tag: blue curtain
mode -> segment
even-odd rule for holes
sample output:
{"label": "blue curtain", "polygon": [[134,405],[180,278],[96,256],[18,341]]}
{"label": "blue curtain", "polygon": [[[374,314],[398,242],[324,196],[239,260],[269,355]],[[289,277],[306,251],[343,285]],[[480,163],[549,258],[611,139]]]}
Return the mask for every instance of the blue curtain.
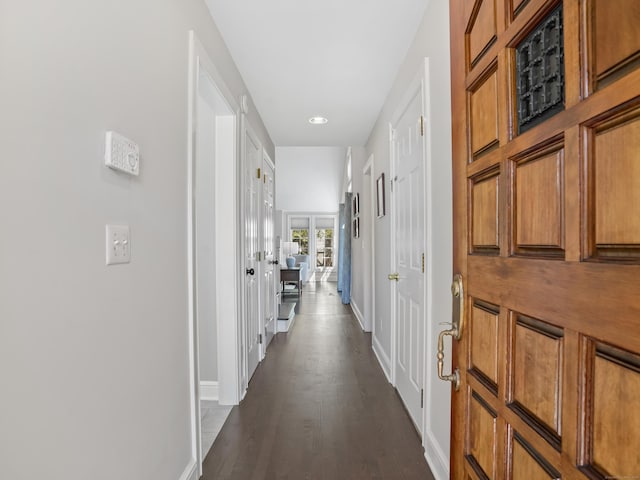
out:
{"label": "blue curtain", "polygon": [[350,303],[351,280],[351,234],[352,230],[351,221],[351,213],[352,193],[345,193],[345,203],[340,205],[339,217],[340,233],[338,276],[338,290],[341,294],[342,303],[346,305]]}
{"label": "blue curtain", "polygon": [[344,213],[345,205],[340,203],[339,208],[338,235],[338,242],[339,247],[338,252],[338,278],[337,291],[342,293],[343,287],[343,276],[342,278],[343,264],[344,252],[343,248],[344,240],[344,230],[345,226],[344,217]]}

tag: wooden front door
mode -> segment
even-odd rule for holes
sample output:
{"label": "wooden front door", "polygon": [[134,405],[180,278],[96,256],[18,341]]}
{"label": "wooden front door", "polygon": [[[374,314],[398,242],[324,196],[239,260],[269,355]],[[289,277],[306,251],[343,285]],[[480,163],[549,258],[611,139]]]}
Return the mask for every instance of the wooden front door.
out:
{"label": "wooden front door", "polygon": [[454,367],[460,368],[461,388],[453,394],[452,441],[452,479],[571,479],[640,478],[640,68],[640,0],[451,0],[454,211],[454,272],[463,274],[466,304],[462,340],[454,342]]}

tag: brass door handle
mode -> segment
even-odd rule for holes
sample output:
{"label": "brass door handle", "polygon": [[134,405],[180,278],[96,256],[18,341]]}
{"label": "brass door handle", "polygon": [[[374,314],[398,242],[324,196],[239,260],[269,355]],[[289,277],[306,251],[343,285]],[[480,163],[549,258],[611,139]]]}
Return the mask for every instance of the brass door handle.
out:
{"label": "brass door handle", "polygon": [[448,381],[452,383],[455,391],[458,391],[460,386],[460,372],[457,367],[451,374],[443,375],[444,359],[444,337],[447,336],[460,340],[462,336],[462,332],[464,315],[464,290],[462,277],[460,274],[456,274],[452,283],[451,289],[452,295],[452,317],[451,328],[440,332],[438,339],[437,350],[437,362],[438,376],[441,380]]}
{"label": "brass door handle", "polygon": [[399,278],[399,273],[388,274],[388,279],[391,280],[399,281],[400,277]]}

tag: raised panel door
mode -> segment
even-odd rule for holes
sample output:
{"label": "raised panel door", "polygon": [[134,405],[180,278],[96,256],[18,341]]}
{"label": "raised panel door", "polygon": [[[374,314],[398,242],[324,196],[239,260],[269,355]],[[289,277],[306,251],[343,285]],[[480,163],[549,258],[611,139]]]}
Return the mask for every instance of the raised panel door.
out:
{"label": "raised panel door", "polygon": [[394,261],[399,277],[395,288],[396,318],[396,344],[395,379],[396,387],[417,429],[422,432],[422,393],[424,369],[424,335],[425,331],[424,306],[424,276],[423,264],[429,260],[424,258],[424,184],[422,120],[423,98],[421,83],[415,90],[410,101],[394,126],[394,191],[395,257]]}
{"label": "raised panel door", "polygon": [[639,5],[635,0],[509,0],[505,2],[451,2],[454,213],[454,273],[462,274],[466,293],[463,337],[454,343],[454,367],[460,370],[460,389],[453,392],[451,479],[573,479],[640,478],[638,418],[640,407],[640,247],[640,76]]}
{"label": "raised panel door", "polygon": [[261,216],[259,207],[260,193],[257,173],[262,163],[262,148],[256,136],[247,124],[245,118],[245,126],[243,138],[243,164],[244,202],[244,243],[245,265],[244,306],[244,336],[246,352],[246,385],[254,372],[260,360],[260,346],[259,342],[260,328],[260,264],[258,260],[259,250],[259,220]]}

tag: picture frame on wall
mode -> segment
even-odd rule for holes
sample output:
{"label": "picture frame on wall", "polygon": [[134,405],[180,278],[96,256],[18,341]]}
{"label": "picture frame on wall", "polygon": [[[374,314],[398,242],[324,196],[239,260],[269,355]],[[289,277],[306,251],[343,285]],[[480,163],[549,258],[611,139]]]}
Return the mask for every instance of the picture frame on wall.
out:
{"label": "picture frame on wall", "polygon": [[385,216],[386,211],[385,210],[385,184],[384,180],[386,175],[382,172],[376,181],[376,194],[377,218],[381,218]]}
{"label": "picture frame on wall", "polygon": [[360,210],[359,193],[353,193],[352,203],[353,217],[352,228],[353,238],[359,238],[359,220]]}

